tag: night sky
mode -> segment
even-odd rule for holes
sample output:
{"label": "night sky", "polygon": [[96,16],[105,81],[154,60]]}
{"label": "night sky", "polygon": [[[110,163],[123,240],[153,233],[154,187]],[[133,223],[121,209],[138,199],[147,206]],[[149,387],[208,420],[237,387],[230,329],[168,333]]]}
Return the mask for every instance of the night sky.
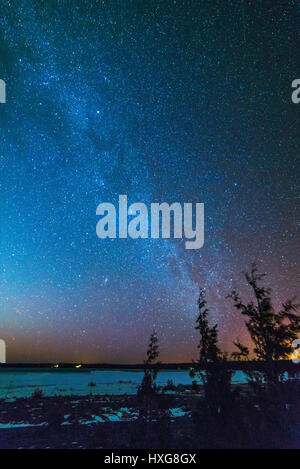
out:
{"label": "night sky", "polygon": [[[6,340],[8,362],[139,362],[143,359],[150,332],[156,330],[160,340],[162,361],[188,361],[197,356],[195,324],[199,284],[206,288],[212,321],[218,322],[222,344],[228,350],[236,337],[247,343],[245,327],[226,296],[234,286],[247,295],[247,289],[242,274],[255,260],[260,269],[269,273],[268,282],[273,288],[275,305],[297,293],[297,168],[296,163],[299,152],[299,106],[291,102],[291,82],[299,76],[299,1],[122,0],[118,1],[0,0],[0,77],[7,83],[7,103],[0,106],[0,337]],[[117,203],[119,194],[127,194],[129,203],[143,202],[149,207],[151,202],[203,202],[205,206],[205,244],[200,250],[186,250],[182,239],[99,239],[96,235],[96,207],[102,202]]]}

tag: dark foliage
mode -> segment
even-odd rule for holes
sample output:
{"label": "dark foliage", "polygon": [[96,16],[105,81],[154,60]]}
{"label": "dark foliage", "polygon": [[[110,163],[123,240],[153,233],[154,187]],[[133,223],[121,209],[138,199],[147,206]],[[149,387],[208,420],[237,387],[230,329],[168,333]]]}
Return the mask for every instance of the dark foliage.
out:
{"label": "dark foliage", "polygon": [[[265,372],[253,375],[251,380],[260,383],[264,380],[269,385],[282,381],[282,374],[277,372],[273,361],[288,358],[293,351],[292,343],[300,331],[300,317],[296,313],[299,306],[293,300],[289,300],[283,303],[281,310],[276,312],[273,306],[271,298],[271,289],[260,284],[266,275],[259,273],[254,263],[250,273],[245,273],[245,277],[254,294],[255,302],[244,303],[237,292],[233,291],[229,296],[234,302],[234,306],[242,315],[246,317],[246,326],[253,342],[254,346],[253,351],[256,359],[265,362]],[[235,343],[240,352],[235,352],[235,357],[239,356],[248,357],[248,348],[239,343]]]}
{"label": "dark foliage", "polygon": [[229,369],[226,354],[222,353],[218,344],[218,330],[217,325],[209,326],[208,315],[209,311],[207,307],[207,303],[203,288],[200,292],[198,302],[198,309],[199,313],[196,322],[196,330],[198,330],[200,335],[199,347],[199,359],[194,368],[190,372],[191,377],[198,376],[203,383],[205,404],[205,408],[198,409],[199,415],[195,415],[196,420],[200,420],[213,417],[218,420],[229,410],[230,402],[232,403],[231,381],[232,371]]}
{"label": "dark foliage", "polygon": [[169,405],[167,397],[161,393],[156,383],[156,379],[158,371],[159,363],[154,361],[159,357],[158,337],[154,332],[150,337],[147,353],[147,357],[144,363],[144,376],[141,384],[138,389],[137,396],[137,400],[139,411],[139,419],[140,423],[143,427],[144,444],[149,446],[158,444],[158,441],[163,442],[168,435],[169,417]]}

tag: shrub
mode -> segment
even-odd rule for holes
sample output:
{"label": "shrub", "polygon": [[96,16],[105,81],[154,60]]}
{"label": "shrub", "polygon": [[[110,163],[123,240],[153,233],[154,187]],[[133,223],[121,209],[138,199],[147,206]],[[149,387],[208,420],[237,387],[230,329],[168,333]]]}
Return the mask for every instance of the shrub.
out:
{"label": "shrub", "polygon": [[174,391],[176,390],[176,386],[175,385],[171,379],[168,379],[167,383],[163,388],[164,391]]}

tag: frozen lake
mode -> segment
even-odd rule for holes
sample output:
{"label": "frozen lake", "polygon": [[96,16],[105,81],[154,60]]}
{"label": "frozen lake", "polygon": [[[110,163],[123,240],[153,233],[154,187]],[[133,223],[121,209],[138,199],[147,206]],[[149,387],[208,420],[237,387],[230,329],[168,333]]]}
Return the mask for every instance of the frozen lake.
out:
{"label": "frozen lake", "polygon": [[[19,370],[6,368],[0,370],[0,398],[8,399],[22,397],[30,397],[36,388],[41,389],[46,396],[63,395],[67,395],[108,394],[112,395],[131,394],[135,394],[144,374],[142,370],[125,370],[73,369],[62,369],[52,370],[43,368],[39,369],[26,369]],[[158,373],[157,382],[158,386],[165,386],[170,379],[176,385],[181,384],[185,385],[192,384],[193,379],[190,378],[188,370],[163,370]],[[235,371],[232,379],[232,383],[239,384],[246,382],[246,377],[242,371]],[[94,383],[94,386],[89,386],[90,383]]]}

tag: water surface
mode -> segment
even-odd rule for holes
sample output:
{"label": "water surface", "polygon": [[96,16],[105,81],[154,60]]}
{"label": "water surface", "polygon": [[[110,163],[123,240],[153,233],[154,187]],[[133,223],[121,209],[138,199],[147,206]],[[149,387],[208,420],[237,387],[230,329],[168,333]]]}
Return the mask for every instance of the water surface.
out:
{"label": "water surface", "polygon": [[[34,369],[30,368],[26,369],[5,368],[0,370],[0,398],[29,397],[34,391],[37,388],[41,389],[46,396],[63,395],[86,395],[90,393],[97,394],[104,394],[118,395],[125,394],[130,395],[135,394],[143,376],[143,370],[129,370],[107,369],[103,370],[95,369],[54,369],[42,368]],[[158,373],[157,382],[158,386],[165,386],[170,379],[176,385],[182,384],[187,385],[192,384],[193,379],[190,378],[188,370],[163,370]],[[232,383],[246,383],[246,377],[242,371],[235,371],[232,378]],[[88,386],[91,382],[95,386]]]}

